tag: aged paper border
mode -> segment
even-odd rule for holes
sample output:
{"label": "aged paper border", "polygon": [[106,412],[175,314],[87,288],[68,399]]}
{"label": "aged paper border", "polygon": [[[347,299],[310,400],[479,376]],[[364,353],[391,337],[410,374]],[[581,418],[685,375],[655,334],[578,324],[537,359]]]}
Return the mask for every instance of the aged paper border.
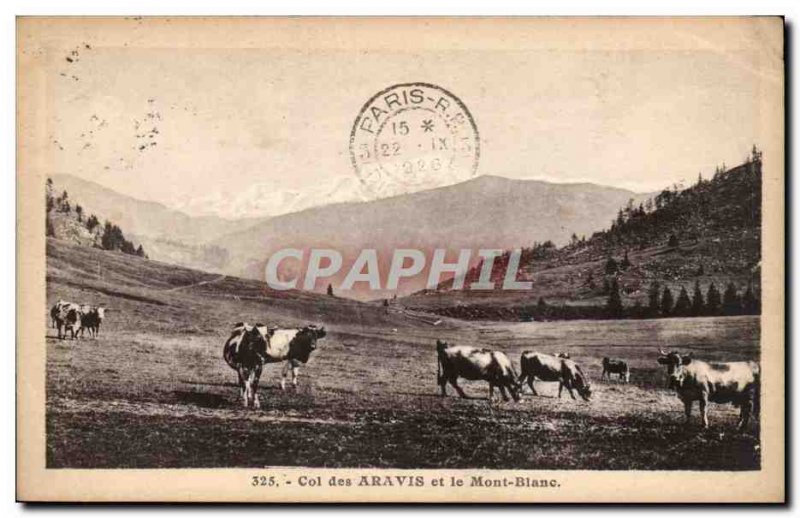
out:
{"label": "aged paper border", "polygon": [[[751,18],[568,18],[481,18],[461,19],[359,18],[145,18],[142,26],[147,35],[134,41],[141,47],[182,48],[217,46],[227,48],[300,48],[311,50],[360,47],[367,41],[371,50],[504,49],[698,49],[734,54],[743,45],[756,45],[772,58],[762,71],[765,86],[759,99],[765,161],[763,185],[762,316],[762,469],[757,472],[614,471],[408,470],[291,468],[110,470],[45,469],[45,342],[41,330],[46,327],[45,292],[44,180],[49,171],[48,157],[33,151],[47,136],[48,86],[44,63],[49,53],[27,53],[31,43],[53,50],[67,48],[74,40],[92,40],[96,45],[119,46],[129,38],[123,18],[18,18],[17,23],[17,462],[17,498],[24,501],[225,502],[778,502],[785,499],[785,434],[784,207],[784,130],[783,19],[778,17]],[[560,487],[543,489],[432,487],[433,478],[480,475],[508,475],[557,480]],[[328,488],[328,477],[372,475],[424,475],[427,484],[419,488]],[[253,475],[275,475],[277,479],[322,475],[323,487],[252,488],[250,482]]]}

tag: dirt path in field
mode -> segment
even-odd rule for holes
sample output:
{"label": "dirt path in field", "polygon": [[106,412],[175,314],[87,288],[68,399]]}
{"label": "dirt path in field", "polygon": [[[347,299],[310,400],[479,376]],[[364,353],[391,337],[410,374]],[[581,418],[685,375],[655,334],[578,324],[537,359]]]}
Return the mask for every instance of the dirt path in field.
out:
{"label": "dirt path in field", "polygon": [[148,417],[161,416],[176,418],[189,417],[217,419],[245,420],[255,422],[273,422],[352,426],[356,422],[337,419],[318,419],[293,416],[291,412],[279,411],[234,409],[230,408],[210,409],[182,404],[169,404],[145,402],[134,403],[124,400],[80,400],[68,398],[54,398],[48,401],[49,410],[61,413],[124,413]]}
{"label": "dirt path in field", "polygon": [[190,288],[199,286],[212,284],[217,283],[223,280],[229,276],[225,275],[220,275],[219,277],[214,279],[203,281],[196,283],[188,285],[175,287],[176,288],[170,288],[163,291],[169,292],[173,292]]}

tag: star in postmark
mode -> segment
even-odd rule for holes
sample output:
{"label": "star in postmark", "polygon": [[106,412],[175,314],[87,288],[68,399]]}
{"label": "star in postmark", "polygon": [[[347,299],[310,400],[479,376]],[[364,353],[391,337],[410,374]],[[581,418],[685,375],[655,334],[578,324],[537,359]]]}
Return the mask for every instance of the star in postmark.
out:
{"label": "star in postmark", "polygon": [[421,126],[425,133],[426,132],[432,132],[434,129],[434,124],[432,119],[424,119]]}

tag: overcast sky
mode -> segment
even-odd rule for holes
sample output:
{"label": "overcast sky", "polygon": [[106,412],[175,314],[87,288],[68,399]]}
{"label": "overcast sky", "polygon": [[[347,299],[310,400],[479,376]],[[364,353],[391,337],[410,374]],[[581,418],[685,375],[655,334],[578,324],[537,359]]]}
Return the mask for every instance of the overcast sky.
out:
{"label": "overcast sky", "polygon": [[[581,38],[592,41],[592,35],[567,25],[540,31],[524,27],[509,31],[508,41],[488,24],[480,25],[471,44],[436,46],[436,42],[415,43],[416,35],[425,34],[418,23],[405,25],[407,45],[388,46],[375,30],[344,30],[340,23],[301,32],[263,27],[230,31],[203,38],[193,33],[190,45],[176,45],[190,37],[174,28],[150,27],[146,20],[112,27],[90,27],[77,31],[65,26],[49,27],[46,60],[48,141],[40,144],[51,159],[53,172],[78,175],[137,197],[170,203],[179,198],[202,196],[211,191],[231,192],[255,182],[273,182],[276,188],[298,188],[336,176],[353,174],[348,152],[350,128],[362,105],[375,93],[395,83],[419,81],[440,85],[460,98],[474,116],[482,140],[479,173],[562,182],[587,181],[648,192],[682,180],[693,181],[700,171],[708,174],[723,161],[730,166],[741,162],[754,142],[764,146],[763,99],[782,91],[780,44],[764,35],[764,26],[734,26],[722,31],[656,27],[625,40],[627,24],[599,32],[604,43],[590,50]],[[426,28],[455,42],[472,41],[464,25],[435,24]],[[37,41],[19,41],[35,53]]]}

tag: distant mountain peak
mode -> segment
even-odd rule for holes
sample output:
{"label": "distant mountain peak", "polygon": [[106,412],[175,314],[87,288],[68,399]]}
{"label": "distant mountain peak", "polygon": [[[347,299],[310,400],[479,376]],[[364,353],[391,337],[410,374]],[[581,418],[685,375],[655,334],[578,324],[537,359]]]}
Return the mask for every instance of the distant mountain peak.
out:
{"label": "distant mountain peak", "polygon": [[211,215],[231,219],[272,217],[301,211],[313,207],[338,203],[367,201],[374,198],[363,187],[357,178],[350,176],[337,176],[312,184],[303,189],[286,189],[276,188],[274,184],[267,182],[254,183],[228,195],[217,192],[197,197],[188,197],[176,203],[176,209],[193,216],[206,216]]}

